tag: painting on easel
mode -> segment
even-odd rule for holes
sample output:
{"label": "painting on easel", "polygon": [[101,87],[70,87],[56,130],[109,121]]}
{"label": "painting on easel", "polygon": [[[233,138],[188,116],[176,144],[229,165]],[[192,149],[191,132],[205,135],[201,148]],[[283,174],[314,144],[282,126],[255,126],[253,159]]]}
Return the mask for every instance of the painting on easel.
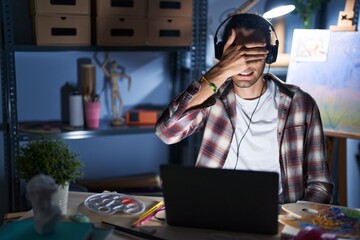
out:
{"label": "painting on easel", "polygon": [[292,83],[297,85],[310,94],[316,101],[319,107],[323,125],[325,130],[360,137],[360,36],[360,32],[334,32],[327,30],[315,30],[295,29],[293,36],[293,40],[291,54],[291,59],[288,70],[287,79],[287,83]]}

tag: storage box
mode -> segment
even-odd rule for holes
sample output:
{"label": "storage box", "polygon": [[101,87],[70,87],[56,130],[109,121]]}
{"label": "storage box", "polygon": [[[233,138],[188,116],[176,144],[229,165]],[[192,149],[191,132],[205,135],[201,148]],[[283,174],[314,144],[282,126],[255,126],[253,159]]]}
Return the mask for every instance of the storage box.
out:
{"label": "storage box", "polygon": [[96,17],[96,31],[97,45],[102,46],[107,46],[140,45],[145,45],[146,27],[144,18],[124,17]]}
{"label": "storage box", "polygon": [[133,109],[135,110],[130,110],[126,112],[126,124],[129,125],[155,125],[160,116],[163,110],[138,109]]}
{"label": "storage box", "polygon": [[145,16],[146,14],[147,4],[147,0],[96,0],[96,13],[98,17],[119,16]]}
{"label": "storage box", "polygon": [[86,15],[90,15],[90,9],[91,3],[90,5],[91,0],[31,0],[30,3],[30,11],[31,15],[40,14],[69,14]]}
{"label": "storage box", "polygon": [[91,45],[90,15],[86,15],[80,16],[72,15],[36,15],[33,17],[35,29],[35,41],[37,45],[72,45],[76,46],[83,45]]}
{"label": "storage box", "polygon": [[148,35],[147,39],[146,44],[150,46],[190,46],[192,41],[192,22],[191,18],[175,17],[177,18],[167,18],[164,17],[160,18],[149,18],[148,25]]}
{"label": "storage box", "polygon": [[159,16],[176,17],[190,17],[192,16],[192,12],[193,4],[192,0],[149,0],[148,12],[148,16],[151,17]]}

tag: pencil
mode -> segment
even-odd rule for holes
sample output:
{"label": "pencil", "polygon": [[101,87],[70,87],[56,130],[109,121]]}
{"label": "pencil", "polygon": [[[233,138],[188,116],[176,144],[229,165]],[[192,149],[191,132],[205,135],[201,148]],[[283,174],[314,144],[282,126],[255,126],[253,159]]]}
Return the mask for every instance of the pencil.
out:
{"label": "pencil", "polygon": [[157,210],[165,204],[163,203],[165,202],[161,201],[159,202],[144,213],[131,225],[135,226],[138,225],[138,224],[143,222],[144,218],[145,220],[146,218]]}
{"label": "pencil", "polygon": [[114,227],[114,229],[131,235],[139,237],[146,239],[153,240],[166,240],[166,239],[158,237],[153,235],[138,231],[128,228],[117,225],[104,221],[101,222],[101,223],[106,225]]}
{"label": "pencil", "polygon": [[133,225],[133,226],[137,226],[141,225],[152,218],[160,211],[165,209],[165,206],[163,205],[159,207],[154,211],[150,213],[142,218],[137,220]]}

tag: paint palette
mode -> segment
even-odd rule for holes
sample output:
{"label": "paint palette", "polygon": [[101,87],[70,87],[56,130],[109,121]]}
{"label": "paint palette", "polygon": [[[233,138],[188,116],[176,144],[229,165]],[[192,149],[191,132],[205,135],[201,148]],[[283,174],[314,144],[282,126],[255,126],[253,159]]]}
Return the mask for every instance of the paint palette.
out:
{"label": "paint palette", "polygon": [[310,226],[325,232],[334,234],[338,237],[348,238],[359,237],[360,235],[360,209],[349,208],[340,206],[330,205],[301,201],[296,203],[291,203],[282,205],[283,210],[290,214],[286,215],[280,215],[279,220],[282,224],[290,226],[300,230],[305,227]]}
{"label": "paint palette", "polygon": [[129,196],[124,194],[116,193],[101,193],[99,194],[95,194],[90,196],[84,201],[84,205],[90,210],[96,213],[108,215],[113,214],[117,212],[123,212],[129,214],[136,214],[140,213],[144,211],[145,207],[144,203],[140,200]]}

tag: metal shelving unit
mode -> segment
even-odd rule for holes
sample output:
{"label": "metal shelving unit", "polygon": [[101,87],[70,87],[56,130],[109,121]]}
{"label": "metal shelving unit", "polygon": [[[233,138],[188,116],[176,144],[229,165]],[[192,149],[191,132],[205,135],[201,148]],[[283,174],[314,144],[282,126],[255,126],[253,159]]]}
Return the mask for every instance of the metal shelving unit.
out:
{"label": "metal shelving unit", "polygon": [[[19,132],[19,126],[17,114],[15,56],[15,52],[70,51],[162,51],[170,53],[174,70],[173,74],[175,81],[172,90],[173,95],[183,88],[194,78],[198,78],[205,69],[206,40],[207,22],[207,0],[193,0],[193,40],[191,48],[185,47],[102,47],[93,46],[83,47],[51,47],[28,45],[15,45],[13,14],[12,5],[14,1],[8,0],[2,0],[0,12],[1,26],[1,70],[2,92],[2,104],[3,122],[2,126],[4,138],[4,159],[5,187],[4,191],[8,196],[5,201],[5,212],[13,212],[21,210],[20,182],[15,170],[14,163],[18,154],[19,146],[19,142],[38,137],[37,134],[26,132]],[[145,127],[130,127],[127,126],[119,128],[102,127],[98,131],[82,129],[70,131],[62,131],[58,133],[51,133],[50,136],[71,139],[89,138],[92,137],[125,134],[129,134],[148,133],[153,131],[153,126]],[[190,159],[197,154],[198,144],[198,138],[196,136],[188,141],[181,144],[173,146],[171,150],[170,158],[179,159],[180,153],[183,159]],[[181,72],[183,68],[181,66],[186,56],[185,52],[190,52],[191,58],[191,67],[185,78]]]}
{"label": "metal shelving unit", "polygon": [[119,51],[132,51],[130,52],[136,51],[141,52],[152,51],[173,52],[174,50],[179,51],[189,51],[191,47],[185,47],[173,46],[175,47],[168,46],[164,47],[152,46],[117,46],[113,47],[109,46],[45,46],[25,45],[15,45],[15,52],[53,52],[76,51],[90,51],[88,52],[97,51],[110,51],[114,52]]}
{"label": "metal shelving unit", "polygon": [[154,126],[151,125],[147,126],[130,126],[126,125],[117,127],[114,127],[109,124],[109,121],[101,120],[99,128],[94,130],[90,130],[85,128],[75,128],[77,129],[70,128],[66,129],[66,127],[62,129],[58,128],[55,130],[49,129],[49,131],[43,130],[41,135],[35,131],[28,130],[22,130],[22,127],[20,127],[19,134],[19,141],[26,141],[44,136],[45,135],[48,137],[67,139],[82,139],[95,137],[102,136],[113,136],[125,134],[135,134],[150,133],[154,132]]}
{"label": "metal shelving unit", "polygon": [[10,0],[2,0],[1,3],[1,69],[2,95],[3,122],[4,160],[4,174],[6,179],[5,184],[5,188],[8,196],[7,200],[8,200],[6,212],[17,210],[17,206],[20,206],[20,199],[18,194],[20,191],[20,185],[18,176],[16,174],[14,163],[14,159],[16,159],[18,153],[19,143],[17,117],[16,88],[14,46],[14,35],[12,13]]}

